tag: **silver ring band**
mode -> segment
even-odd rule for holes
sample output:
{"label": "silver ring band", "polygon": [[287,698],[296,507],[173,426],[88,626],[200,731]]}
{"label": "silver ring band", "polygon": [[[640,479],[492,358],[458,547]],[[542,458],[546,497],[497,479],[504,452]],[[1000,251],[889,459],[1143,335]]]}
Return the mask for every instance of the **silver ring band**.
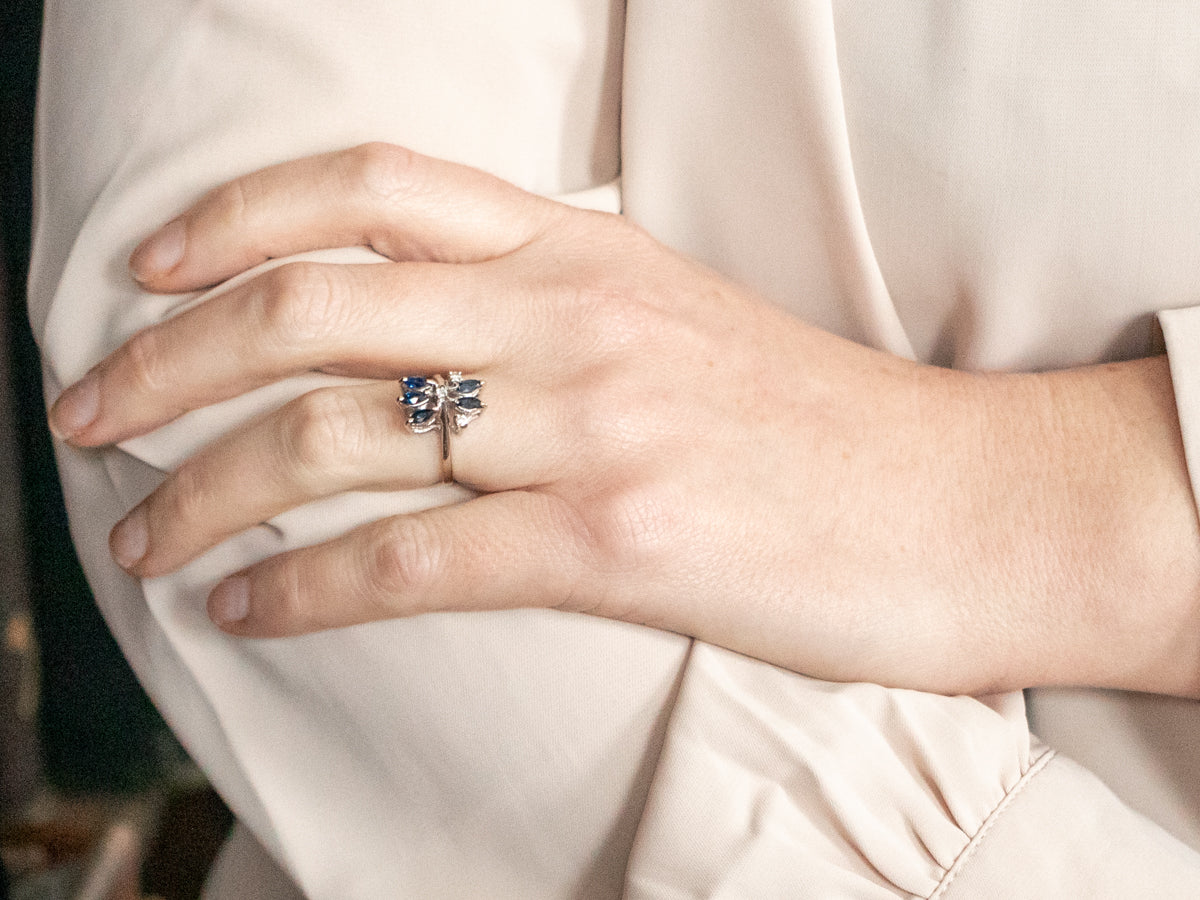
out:
{"label": "silver ring band", "polygon": [[432,431],[440,431],[440,462],[442,483],[454,481],[450,442],[451,431],[456,434],[467,427],[486,407],[478,395],[485,382],[475,378],[464,378],[462,372],[452,371],[445,375],[421,376],[413,375],[400,378],[401,392],[396,401],[404,412],[406,426],[413,434],[422,434]]}

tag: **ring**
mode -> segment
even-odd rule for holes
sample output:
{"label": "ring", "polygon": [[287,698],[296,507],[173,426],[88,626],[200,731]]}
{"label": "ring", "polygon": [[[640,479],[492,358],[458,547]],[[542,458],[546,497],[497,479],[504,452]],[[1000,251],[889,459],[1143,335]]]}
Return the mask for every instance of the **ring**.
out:
{"label": "ring", "polygon": [[441,479],[445,484],[454,481],[449,436],[451,432],[457,434],[482,413],[486,406],[477,396],[485,382],[476,378],[464,379],[461,372],[452,371],[443,376],[407,376],[400,379],[401,394],[396,400],[405,414],[405,424],[413,434],[422,434],[432,431],[439,431],[441,436]]}

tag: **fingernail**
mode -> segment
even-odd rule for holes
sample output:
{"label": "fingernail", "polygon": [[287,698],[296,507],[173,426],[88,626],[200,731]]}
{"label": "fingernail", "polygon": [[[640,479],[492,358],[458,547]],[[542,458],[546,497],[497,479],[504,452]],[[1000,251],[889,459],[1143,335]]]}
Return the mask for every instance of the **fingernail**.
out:
{"label": "fingernail", "polygon": [[88,376],[62,393],[52,408],[49,420],[51,429],[60,438],[69,438],[90,424],[97,417],[99,410],[99,387],[97,379]]}
{"label": "fingernail", "polygon": [[249,578],[242,576],[233,576],[221,582],[210,595],[207,603],[208,613],[213,622],[219,626],[231,625],[245,619],[249,610],[250,588]]}
{"label": "fingernail", "polygon": [[133,253],[130,260],[130,269],[134,277],[139,281],[144,281],[152,276],[164,274],[176,266],[183,258],[185,246],[185,228],[182,219],[176,219],[165,226],[141,244]]}
{"label": "fingernail", "polygon": [[148,546],[148,529],[144,510],[138,508],[133,511],[123,520],[116,525],[110,535],[110,549],[115,560],[125,569],[129,569],[140,561],[145,556]]}

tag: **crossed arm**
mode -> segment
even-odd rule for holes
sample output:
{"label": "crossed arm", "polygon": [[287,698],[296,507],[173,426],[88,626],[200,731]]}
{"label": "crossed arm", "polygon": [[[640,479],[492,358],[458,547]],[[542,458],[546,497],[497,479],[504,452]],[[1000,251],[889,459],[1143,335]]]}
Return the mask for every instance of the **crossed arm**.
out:
{"label": "crossed arm", "polygon": [[429,611],[544,606],[629,620],[684,633],[817,677],[971,693],[1046,684],[1091,684],[1200,697],[1200,539],[1165,357],[1041,374],[976,374],[918,365],[851,343],[806,325],[653,239],[621,217],[570,209],[469,169],[378,143],[266,169],[222,186],[147,240],[131,258],[132,273],[150,291],[184,292],[219,283],[264,261],[322,247],[367,244],[392,262],[362,266],[285,263],[136,336],[60,397],[50,416],[55,432],[78,446],[98,447],[148,432],[185,412],[299,372],[318,370],[361,380],[312,392],[222,438],[185,463],[116,527],[110,540],[117,562],[139,578],[171,572],[226,537],[305,502],[342,491],[423,486],[439,479],[437,441],[406,432],[395,400],[400,376],[460,370],[485,378],[488,412],[454,439],[455,476],[481,494],[462,504],[366,525],[334,541],[271,558],[221,582],[208,600],[213,621],[235,636],[273,636]]}

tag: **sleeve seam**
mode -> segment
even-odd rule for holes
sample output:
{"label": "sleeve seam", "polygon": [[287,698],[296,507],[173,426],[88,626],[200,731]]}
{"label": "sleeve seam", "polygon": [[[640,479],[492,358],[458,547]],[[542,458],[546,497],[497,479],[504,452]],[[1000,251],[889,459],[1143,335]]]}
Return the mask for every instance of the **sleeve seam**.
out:
{"label": "sleeve seam", "polygon": [[982,844],[987,834],[1012,803],[1057,754],[1053,749],[1048,749],[1040,755],[994,808],[951,865],[946,871],[935,890],[928,896],[927,900],[941,900],[957,876],[966,866],[970,859]]}

